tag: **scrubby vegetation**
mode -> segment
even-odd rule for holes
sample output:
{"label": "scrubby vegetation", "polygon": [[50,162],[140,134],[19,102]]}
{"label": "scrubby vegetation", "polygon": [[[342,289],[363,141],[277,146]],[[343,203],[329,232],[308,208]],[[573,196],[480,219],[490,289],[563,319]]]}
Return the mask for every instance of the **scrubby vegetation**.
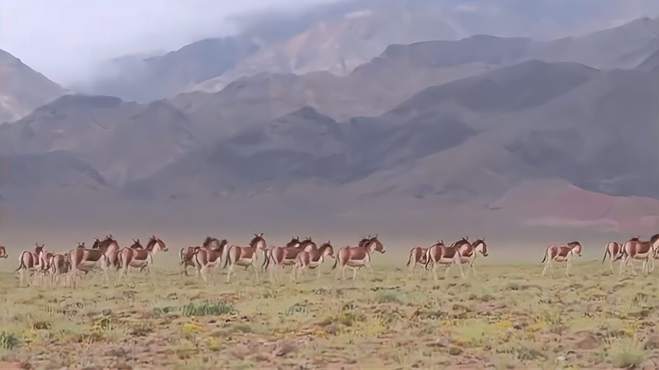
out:
{"label": "scrubby vegetation", "polygon": [[482,265],[477,276],[462,280],[455,274],[436,283],[419,271],[412,275],[398,265],[381,259],[376,262],[374,272],[362,271],[356,281],[340,281],[323,266],[323,276],[317,280],[311,275],[294,284],[285,278],[274,284],[265,277],[257,285],[251,272],[239,271],[233,284],[225,284],[222,276],[215,276],[209,285],[179,274],[174,264],[158,266],[151,276],[133,274],[125,281],[106,283],[100,274],[91,274],[77,290],[35,286],[18,289],[15,276],[8,272],[0,275],[0,363],[28,363],[34,368],[90,367],[177,368],[195,369],[222,368],[452,368],[530,369],[534,368],[655,368],[659,362],[659,338],[656,333],[659,320],[659,287],[655,284],[659,271],[650,276],[622,277],[612,275],[596,261],[575,263],[574,277],[541,278],[539,265]]}

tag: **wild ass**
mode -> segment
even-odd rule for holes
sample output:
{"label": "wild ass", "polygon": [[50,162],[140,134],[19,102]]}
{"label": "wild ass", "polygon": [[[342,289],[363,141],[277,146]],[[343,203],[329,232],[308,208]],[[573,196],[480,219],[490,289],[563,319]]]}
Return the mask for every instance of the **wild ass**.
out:
{"label": "wild ass", "polygon": [[409,254],[408,260],[406,265],[410,270],[411,273],[416,269],[417,265],[425,265],[426,261],[428,248],[418,246],[410,249]]}
{"label": "wild ass", "polygon": [[71,269],[71,260],[69,254],[54,254],[49,258],[48,265],[48,271],[51,276],[51,284],[57,284],[61,278],[65,278],[65,286],[67,279],[68,273]]}
{"label": "wild ass", "polygon": [[306,248],[297,255],[294,273],[294,278],[297,279],[298,275],[305,269],[317,269],[317,278],[320,278],[320,271],[319,267],[327,257],[335,258],[333,246],[329,240],[318,248],[316,248],[314,243],[311,248]]}
{"label": "wild ass", "polygon": [[606,261],[607,255],[609,259],[611,272],[614,272],[614,262],[622,257],[623,248],[621,244],[617,242],[608,242],[605,247],[604,255],[602,261],[602,265]]}
{"label": "wild ass", "polygon": [[447,247],[443,241],[439,241],[428,249],[426,260],[426,270],[432,262],[432,271],[434,280],[438,282],[437,269],[440,264],[446,265],[445,278],[447,278],[451,265],[455,264],[458,266],[460,274],[464,279],[465,276],[462,267],[462,257],[460,253],[461,249],[463,249],[467,246],[471,246],[466,236]]}
{"label": "wild ass", "polygon": [[299,249],[302,242],[299,236],[295,236],[283,247],[271,246],[266,249],[265,253],[265,257],[264,261],[262,265],[262,270],[267,271],[271,263],[277,264],[274,260],[274,255],[279,255],[281,252],[278,250],[283,250],[288,248],[292,248]]}
{"label": "wild ass", "polygon": [[549,269],[553,274],[552,263],[566,263],[565,275],[569,276],[570,269],[573,258],[581,256],[583,247],[579,241],[573,241],[563,245],[553,245],[546,248],[544,257],[541,263],[546,264],[542,272],[543,277]]}
{"label": "wild ass", "polygon": [[117,241],[108,236],[107,238],[98,244],[98,248],[94,249],[84,248],[84,246],[79,246],[69,252],[71,262],[70,279],[71,283],[75,285],[75,279],[78,272],[82,272],[87,273],[97,266],[100,266],[104,273],[106,280],[108,279],[107,270],[112,266],[117,266],[118,254],[120,248]]}
{"label": "wild ass", "polygon": [[[298,255],[304,251],[310,251],[318,247],[309,236],[301,242],[297,237],[291,240],[285,247],[275,247],[267,250],[268,259],[268,263],[265,264],[266,270],[271,262],[274,266],[270,271],[270,278],[274,280],[274,270],[277,266],[281,272],[287,266],[295,266]],[[295,278],[292,274],[290,278]],[[292,271],[293,274],[296,271]]]}
{"label": "wild ass", "polygon": [[187,268],[191,266],[196,268],[195,259],[195,255],[198,250],[203,247],[203,248],[218,249],[220,243],[218,239],[213,237],[207,236],[200,246],[191,246],[185,247],[180,249],[179,253],[180,263],[182,266],[184,275],[188,276]]}
{"label": "wild ass", "polygon": [[472,243],[462,243],[460,248],[461,264],[468,264],[473,276],[476,272],[475,263],[479,254],[484,257],[488,257],[488,248],[486,243],[484,239],[478,239]]}
{"label": "wild ass", "polygon": [[620,266],[620,274],[622,274],[627,264],[631,266],[632,273],[636,274],[636,273],[633,263],[634,260],[639,260],[643,261],[642,269],[642,273],[648,273],[654,269],[654,259],[656,251],[659,247],[659,234],[657,234],[652,236],[649,241],[642,241],[637,237],[632,238],[623,245],[621,254],[619,258],[622,259]]}
{"label": "wild ass", "polygon": [[226,249],[229,242],[225,239],[221,241],[215,238],[207,237],[202,246],[194,250],[193,258],[197,271],[197,276],[201,276],[204,281],[207,281],[207,271],[220,266],[222,260],[225,256]]}
{"label": "wild ass", "polygon": [[138,239],[128,248],[123,248],[119,253],[119,259],[121,263],[121,268],[122,276],[126,276],[128,271],[129,267],[137,268],[141,271],[147,269],[148,273],[153,263],[153,256],[159,252],[167,252],[168,249],[165,243],[160,239],[154,235],[150,239],[145,248],[143,247]]}
{"label": "wild ass", "polygon": [[353,274],[352,279],[355,280],[358,268],[366,267],[372,272],[371,259],[374,251],[384,254],[385,250],[382,243],[379,240],[377,236],[372,236],[374,237],[362,239],[359,243],[359,245],[354,247],[348,246],[340,249],[332,269],[335,269],[339,264],[341,268],[341,278],[345,279],[345,270],[349,267],[353,269]]}
{"label": "wild ass", "polygon": [[246,269],[250,266],[254,268],[256,281],[258,281],[259,277],[259,272],[256,263],[258,259],[259,250],[265,254],[267,246],[262,232],[259,234],[254,234],[254,238],[250,241],[249,246],[238,246],[232,245],[228,250],[223,268],[229,266],[226,281],[230,282],[233,269],[236,265],[245,267]]}
{"label": "wild ass", "polygon": [[8,258],[8,254],[6,250],[6,247],[2,245],[0,245],[0,258],[4,259]]}
{"label": "wild ass", "polygon": [[182,266],[184,275],[188,276],[187,267],[196,267],[194,259],[195,257],[195,253],[202,247],[215,248],[210,244],[219,243],[218,239],[208,236],[207,236],[201,246],[190,246],[182,248],[179,250],[180,263]]}
{"label": "wild ass", "polygon": [[25,282],[25,272],[32,273],[38,271],[42,269],[42,265],[40,263],[40,257],[45,247],[45,244],[36,243],[33,251],[22,251],[19,257],[19,265],[16,270],[19,274],[19,285],[23,285]]}

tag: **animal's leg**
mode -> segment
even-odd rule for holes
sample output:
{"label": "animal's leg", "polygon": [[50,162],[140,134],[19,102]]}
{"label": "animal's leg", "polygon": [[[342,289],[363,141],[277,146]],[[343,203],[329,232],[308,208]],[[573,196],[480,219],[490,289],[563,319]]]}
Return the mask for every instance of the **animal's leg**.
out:
{"label": "animal's leg", "polygon": [[228,269],[227,274],[226,282],[229,283],[231,279],[231,275],[233,270],[234,264],[230,264]]}
{"label": "animal's leg", "polygon": [[353,281],[356,280],[357,270],[357,268],[355,267],[351,268],[353,269],[353,274],[352,279]]}
{"label": "animal's leg", "polygon": [[457,262],[458,267],[460,274],[462,278],[465,278],[465,275],[462,267],[462,263],[461,258],[458,258],[456,262]]}

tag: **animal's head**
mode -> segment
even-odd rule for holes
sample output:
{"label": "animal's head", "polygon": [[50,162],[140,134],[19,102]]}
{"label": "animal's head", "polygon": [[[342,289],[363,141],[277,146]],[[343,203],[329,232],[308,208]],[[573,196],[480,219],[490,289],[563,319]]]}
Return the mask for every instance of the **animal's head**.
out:
{"label": "animal's head", "polygon": [[92,245],[92,249],[96,249],[100,248],[101,240],[98,238],[96,238],[93,243]]}
{"label": "animal's head", "polygon": [[208,248],[212,246],[214,243],[214,247],[217,248],[219,243],[219,240],[216,238],[209,236],[207,236],[204,241],[203,240],[202,246]]}
{"label": "animal's head", "polygon": [[296,247],[300,246],[301,243],[300,238],[299,236],[295,236],[285,245],[288,247]]}
{"label": "animal's head", "polygon": [[305,240],[301,242],[300,247],[304,249],[303,250],[308,252],[316,248],[317,246],[317,244],[311,240],[310,236],[309,238],[305,238]]}
{"label": "animal's head", "polygon": [[86,242],[78,242],[77,247],[78,248],[82,249],[86,248],[85,243]]}
{"label": "animal's head", "polygon": [[475,250],[479,253],[486,257],[488,256],[488,248],[484,238],[480,239],[478,239],[472,244]]}
{"label": "animal's head", "polygon": [[334,253],[334,249],[331,243],[331,241],[326,241],[328,242],[323,243],[319,249],[321,253],[321,255],[330,257],[334,258],[335,257]]}
{"label": "animal's head", "polygon": [[379,252],[383,254],[386,252],[383,245],[379,239],[377,234],[374,234],[376,235],[372,237],[368,243],[369,248],[371,248],[371,250]]}
{"label": "animal's head", "polygon": [[264,250],[267,248],[265,240],[263,237],[264,233],[256,233],[258,234],[254,234],[254,236],[250,242],[250,246],[253,247]]}
{"label": "animal's head", "polygon": [[133,239],[133,243],[130,247],[130,248],[137,249],[143,249],[143,247],[139,239]]}
{"label": "animal's head", "polygon": [[582,251],[583,247],[581,243],[577,241],[573,241],[573,242],[568,243],[568,245],[571,249],[572,252],[578,256],[582,256]]}
{"label": "animal's head", "polygon": [[8,258],[8,255],[6,251],[6,247],[2,245],[0,245],[0,258]]}
{"label": "animal's head", "polygon": [[168,248],[163,240],[156,236],[157,235],[152,235],[152,236],[149,241],[148,245],[152,245],[153,250],[159,250],[157,251],[167,252]]}
{"label": "animal's head", "polygon": [[35,253],[37,254],[41,253],[44,249],[45,248],[45,244],[43,243],[35,243]]}

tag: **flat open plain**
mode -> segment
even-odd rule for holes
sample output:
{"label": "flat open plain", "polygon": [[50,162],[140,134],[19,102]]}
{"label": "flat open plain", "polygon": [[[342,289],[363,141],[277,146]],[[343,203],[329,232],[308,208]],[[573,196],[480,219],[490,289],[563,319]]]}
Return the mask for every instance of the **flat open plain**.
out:
{"label": "flat open plain", "polygon": [[659,368],[659,287],[659,270],[648,276],[612,275],[606,265],[583,259],[573,265],[573,276],[567,279],[559,266],[554,272],[554,278],[540,276],[541,264],[502,264],[481,260],[478,275],[462,279],[454,267],[449,278],[436,282],[419,268],[413,275],[405,268],[402,255],[375,256],[373,273],[361,270],[356,281],[336,279],[330,263],[323,265],[321,278],[309,271],[295,284],[286,274],[273,284],[265,273],[257,283],[252,272],[239,269],[235,280],[228,285],[219,270],[208,285],[191,276],[182,276],[171,252],[166,258],[158,260],[152,274],[132,273],[126,280],[107,283],[99,272],[84,278],[78,289],[42,285],[19,289],[17,277],[10,272],[16,259],[0,260],[0,367],[28,365],[35,368],[234,369],[295,368],[303,369],[458,368],[464,369],[649,368]]}

